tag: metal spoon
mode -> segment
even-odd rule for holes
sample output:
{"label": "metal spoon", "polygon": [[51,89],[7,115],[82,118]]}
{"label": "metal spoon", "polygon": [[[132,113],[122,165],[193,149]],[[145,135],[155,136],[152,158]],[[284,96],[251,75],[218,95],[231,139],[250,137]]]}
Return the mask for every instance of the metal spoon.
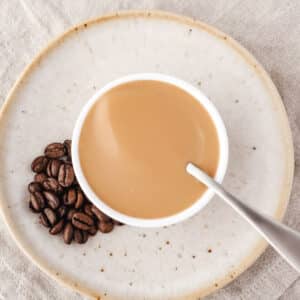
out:
{"label": "metal spoon", "polygon": [[287,226],[278,222],[267,216],[259,212],[253,208],[243,203],[224,189],[221,185],[203,171],[197,167],[192,163],[188,163],[186,169],[187,172],[201,182],[211,189],[221,198],[234,209],[251,224],[288,263],[300,273],[300,234]]}

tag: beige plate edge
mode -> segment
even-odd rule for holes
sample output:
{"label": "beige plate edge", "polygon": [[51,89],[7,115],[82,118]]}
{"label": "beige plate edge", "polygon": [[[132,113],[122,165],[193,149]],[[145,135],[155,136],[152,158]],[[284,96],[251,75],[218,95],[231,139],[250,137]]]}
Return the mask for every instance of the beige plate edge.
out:
{"label": "beige plate edge", "polygon": [[[208,32],[226,43],[231,47],[256,71],[257,75],[261,78],[269,92],[279,112],[281,128],[285,139],[286,157],[285,155],[286,165],[286,181],[280,196],[280,202],[277,209],[275,217],[280,220],[282,219],[286,210],[289,200],[293,181],[294,167],[294,153],[292,136],[285,108],[278,92],[274,84],[265,70],[249,52],[234,39],[215,28],[205,23],[186,17],[163,11],[141,11],[136,10],[132,11],[125,11],[112,13],[93,19],[89,20],[71,28],[55,39],[33,59],[33,61],[27,66],[13,86],[1,108],[0,113],[0,128],[1,126],[3,117],[9,105],[13,100],[15,94],[19,88],[33,69],[46,55],[50,51],[60,44],[67,37],[88,26],[118,18],[140,17],[169,19],[190,26],[199,28]],[[4,199],[0,199],[0,207],[3,218],[11,234],[19,247],[31,261],[37,265],[40,269],[54,279],[87,296],[100,300],[101,295],[69,279],[57,274],[54,270],[43,261],[36,257],[34,255],[29,248],[22,244],[19,234],[12,221],[8,216],[8,210],[4,203]],[[219,279],[217,285],[213,284],[195,292],[191,295],[187,295],[177,299],[190,299],[196,297],[203,297],[226,285],[252,265],[264,251],[267,246],[267,244],[262,238],[251,254],[232,272],[224,277]]]}

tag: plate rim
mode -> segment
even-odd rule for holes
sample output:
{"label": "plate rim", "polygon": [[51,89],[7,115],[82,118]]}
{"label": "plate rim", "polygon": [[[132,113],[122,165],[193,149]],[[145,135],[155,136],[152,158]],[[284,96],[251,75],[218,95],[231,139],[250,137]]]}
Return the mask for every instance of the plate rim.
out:
{"label": "plate rim", "polygon": [[[92,25],[108,22],[117,19],[140,17],[170,20],[202,30],[226,43],[244,59],[246,63],[250,65],[262,81],[270,94],[273,103],[279,111],[277,113],[285,144],[286,176],[284,187],[280,194],[278,206],[274,216],[277,220],[282,220],[287,208],[292,189],[294,173],[294,151],[292,135],[287,113],[280,95],[269,75],[264,68],[251,53],[232,37],[216,28],[202,21],[182,15],[160,10],[123,10],[102,15],[82,22],[68,29],[49,42],[32,60],[21,73],[13,85],[0,109],[0,130],[2,128],[4,115],[19,89],[35,67],[39,65],[40,61],[46,57],[49,52],[57,47],[67,38],[71,35]],[[23,253],[43,272],[53,279],[63,284],[73,290],[89,297],[100,300],[103,295],[97,292],[78,284],[71,279],[63,276],[55,271],[41,259],[35,257],[30,248],[23,245],[19,234],[15,226],[8,216],[8,210],[2,198],[0,196],[0,210],[5,224],[10,234]],[[191,294],[173,298],[176,299],[185,299],[197,296],[204,297],[225,286],[254,264],[254,263],[266,249],[268,245],[266,241],[261,238],[253,250],[233,271],[219,279],[217,283],[213,283],[195,291]]]}

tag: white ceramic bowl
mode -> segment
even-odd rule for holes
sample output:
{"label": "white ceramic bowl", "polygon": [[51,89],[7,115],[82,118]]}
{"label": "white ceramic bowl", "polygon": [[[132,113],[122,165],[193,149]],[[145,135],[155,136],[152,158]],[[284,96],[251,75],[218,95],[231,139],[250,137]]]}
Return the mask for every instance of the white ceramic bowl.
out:
{"label": "white ceramic bowl", "polygon": [[208,189],[193,205],[182,211],[176,214],[166,217],[154,219],[145,219],[132,217],[119,212],[111,208],[94,193],[83,173],[80,163],[78,147],[82,127],[88,113],[96,101],[101,101],[101,96],[113,88],[121,84],[134,81],[143,80],[153,80],[168,83],[176,86],[189,93],[204,106],[210,115],[216,127],[220,146],[220,154],[218,167],[214,178],[219,182],[223,180],[227,168],[228,160],[228,136],[223,122],[217,110],[210,100],[198,89],[186,82],[172,76],[156,73],[140,73],[126,76],[113,81],[107,84],[95,93],[83,108],[76,122],[72,139],[72,157],[74,170],[78,181],[84,192],[91,202],[107,215],[125,224],[140,227],[159,227],[174,224],[184,220],[195,214],[203,208],[210,200],[214,194],[212,190]]}

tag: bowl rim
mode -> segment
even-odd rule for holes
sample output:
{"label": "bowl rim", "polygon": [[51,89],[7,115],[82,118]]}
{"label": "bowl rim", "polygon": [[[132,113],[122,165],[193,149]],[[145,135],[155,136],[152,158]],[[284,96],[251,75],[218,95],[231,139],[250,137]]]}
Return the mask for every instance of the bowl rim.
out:
{"label": "bowl rim", "polygon": [[220,149],[219,154],[219,160],[217,170],[214,177],[217,182],[221,183],[224,178],[227,169],[229,154],[228,137],[225,125],[219,113],[214,105],[204,93],[200,89],[181,79],[168,75],[160,73],[134,73],[122,77],[109,82],[102,87],[89,99],[80,112],[75,124],[72,136],[72,146],[71,151],[74,171],[78,181],[83,191],[92,203],[99,209],[112,218],[125,224],[137,227],[149,228],[167,226],[183,221],[194,215],[207,205],[214,195],[214,193],[211,189],[207,189],[191,206],[173,215],[165,217],[149,219],[143,218],[139,218],[126,215],[112,208],[108,205],[93,191],[83,173],[80,162],[78,150],[81,130],[85,120],[90,110],[97,101],[100,101],[101,96],[110,90],[122,84],[135,81],[148,80],[159,81],[173,85],[183,90],[193,96],[207,111],[212,119],[217,131]]}

